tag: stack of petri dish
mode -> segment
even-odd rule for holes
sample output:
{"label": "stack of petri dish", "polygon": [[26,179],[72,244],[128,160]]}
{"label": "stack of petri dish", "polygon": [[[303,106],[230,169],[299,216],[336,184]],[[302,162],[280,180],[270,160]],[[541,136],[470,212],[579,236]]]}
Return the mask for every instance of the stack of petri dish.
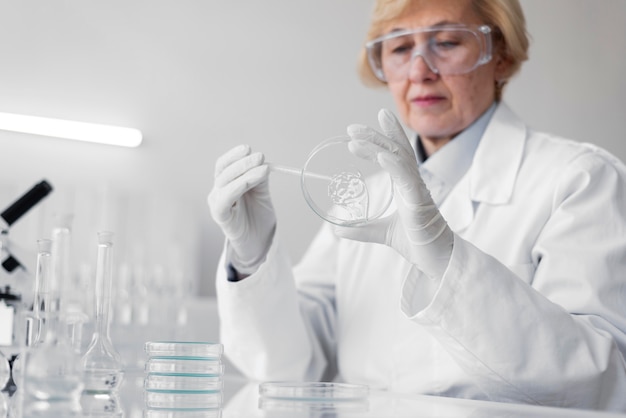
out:
{"label": "stack of petri dish", "polygon": [[144,397],[146,410],[159,411],[221,411],[224,367],[221,358],[224,347],[219,343],[197,342],[156,341],[144,343],[147,356],[145,366]]}

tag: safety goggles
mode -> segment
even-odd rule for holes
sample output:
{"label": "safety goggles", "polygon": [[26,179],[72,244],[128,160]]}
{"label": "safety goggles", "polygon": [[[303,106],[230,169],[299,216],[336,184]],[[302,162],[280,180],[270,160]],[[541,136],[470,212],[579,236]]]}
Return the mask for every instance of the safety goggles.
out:
{"label": "safety goggles", "polygon": [[488,25],[476,26],[470,26],[459,24],[453,24],[408,30],[394,31],[366,43],[366,48],[370,65],[376,76],[383,82],[406,80],[408,76],[413,63],[417,56],[421,57],[432,71],[441,75],[452,75],[465,74],[490,61],[492,50],[491,29]]}

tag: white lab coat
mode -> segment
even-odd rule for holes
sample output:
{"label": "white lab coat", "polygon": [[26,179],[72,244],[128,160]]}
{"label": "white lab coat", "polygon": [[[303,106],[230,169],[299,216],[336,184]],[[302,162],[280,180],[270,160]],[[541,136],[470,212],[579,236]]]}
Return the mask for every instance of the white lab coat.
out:
{"label": "white lab coat", "polygon": [[439,208],[456,235],[451,260],[442,280],[436,283],[421,274],[392,249],[379,244],[362,243],[336,238],[329,226],[323,226],[298,266],[293,269],[280,241],[280,225],[264,264],[251,276],[239,282],[227,282],[223,255],[216,280],[221,336],[227,357],[250,378],[260,380],[316,380],[329,378],[337,369],[338,379],[396,391],[559,406],[626,411],[626,168],[612,156],[600,148],[531,131],[503,104],[499,105],[482,138],[470,167]]}

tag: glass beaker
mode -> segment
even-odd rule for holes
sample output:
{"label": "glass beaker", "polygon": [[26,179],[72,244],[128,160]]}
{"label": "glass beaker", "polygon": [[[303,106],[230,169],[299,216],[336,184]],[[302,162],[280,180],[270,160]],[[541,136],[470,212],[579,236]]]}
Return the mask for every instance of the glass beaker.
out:
{"label": "glass beaker", "polygon": [[304,198],[312,210],[323,219],[333,224],[344,226],[358,226],[378,218],[385,214],[391,203],[393,196],[392,182],[390,175],[383,171],[376,163],[357,157],[349,150],[348,145],[351,140],[350,136],[339,136],[325,140],[311,151],[301,173],[301,185]]}
{"label": "glass beaker", "polygon": [[91,343],[83,357],[83,365],[85,372],[85,392],[106,393],[118,389],[123,379],[123,367],[121,357],[113,345],[110,336],[110,323],[111,297],[113,273],[113,245],[112,238],[114,233],[107,231],[100,231],[98,235],[97,262],[96,267],[95,296],[96,306],[95,327]]}

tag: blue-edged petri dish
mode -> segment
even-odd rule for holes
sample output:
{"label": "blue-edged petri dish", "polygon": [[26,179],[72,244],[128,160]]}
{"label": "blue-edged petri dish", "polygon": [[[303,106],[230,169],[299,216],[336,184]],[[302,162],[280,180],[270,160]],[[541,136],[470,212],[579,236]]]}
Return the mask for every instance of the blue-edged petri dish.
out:
{"label": "blue-edged petri dish", "polygon": [[160,341],[152,341],[146,342],[144,348],[148,358],[177,359],[185,358],[190,359],[220,359],[223,353],[223,346],[221,343],[201,342]]}

